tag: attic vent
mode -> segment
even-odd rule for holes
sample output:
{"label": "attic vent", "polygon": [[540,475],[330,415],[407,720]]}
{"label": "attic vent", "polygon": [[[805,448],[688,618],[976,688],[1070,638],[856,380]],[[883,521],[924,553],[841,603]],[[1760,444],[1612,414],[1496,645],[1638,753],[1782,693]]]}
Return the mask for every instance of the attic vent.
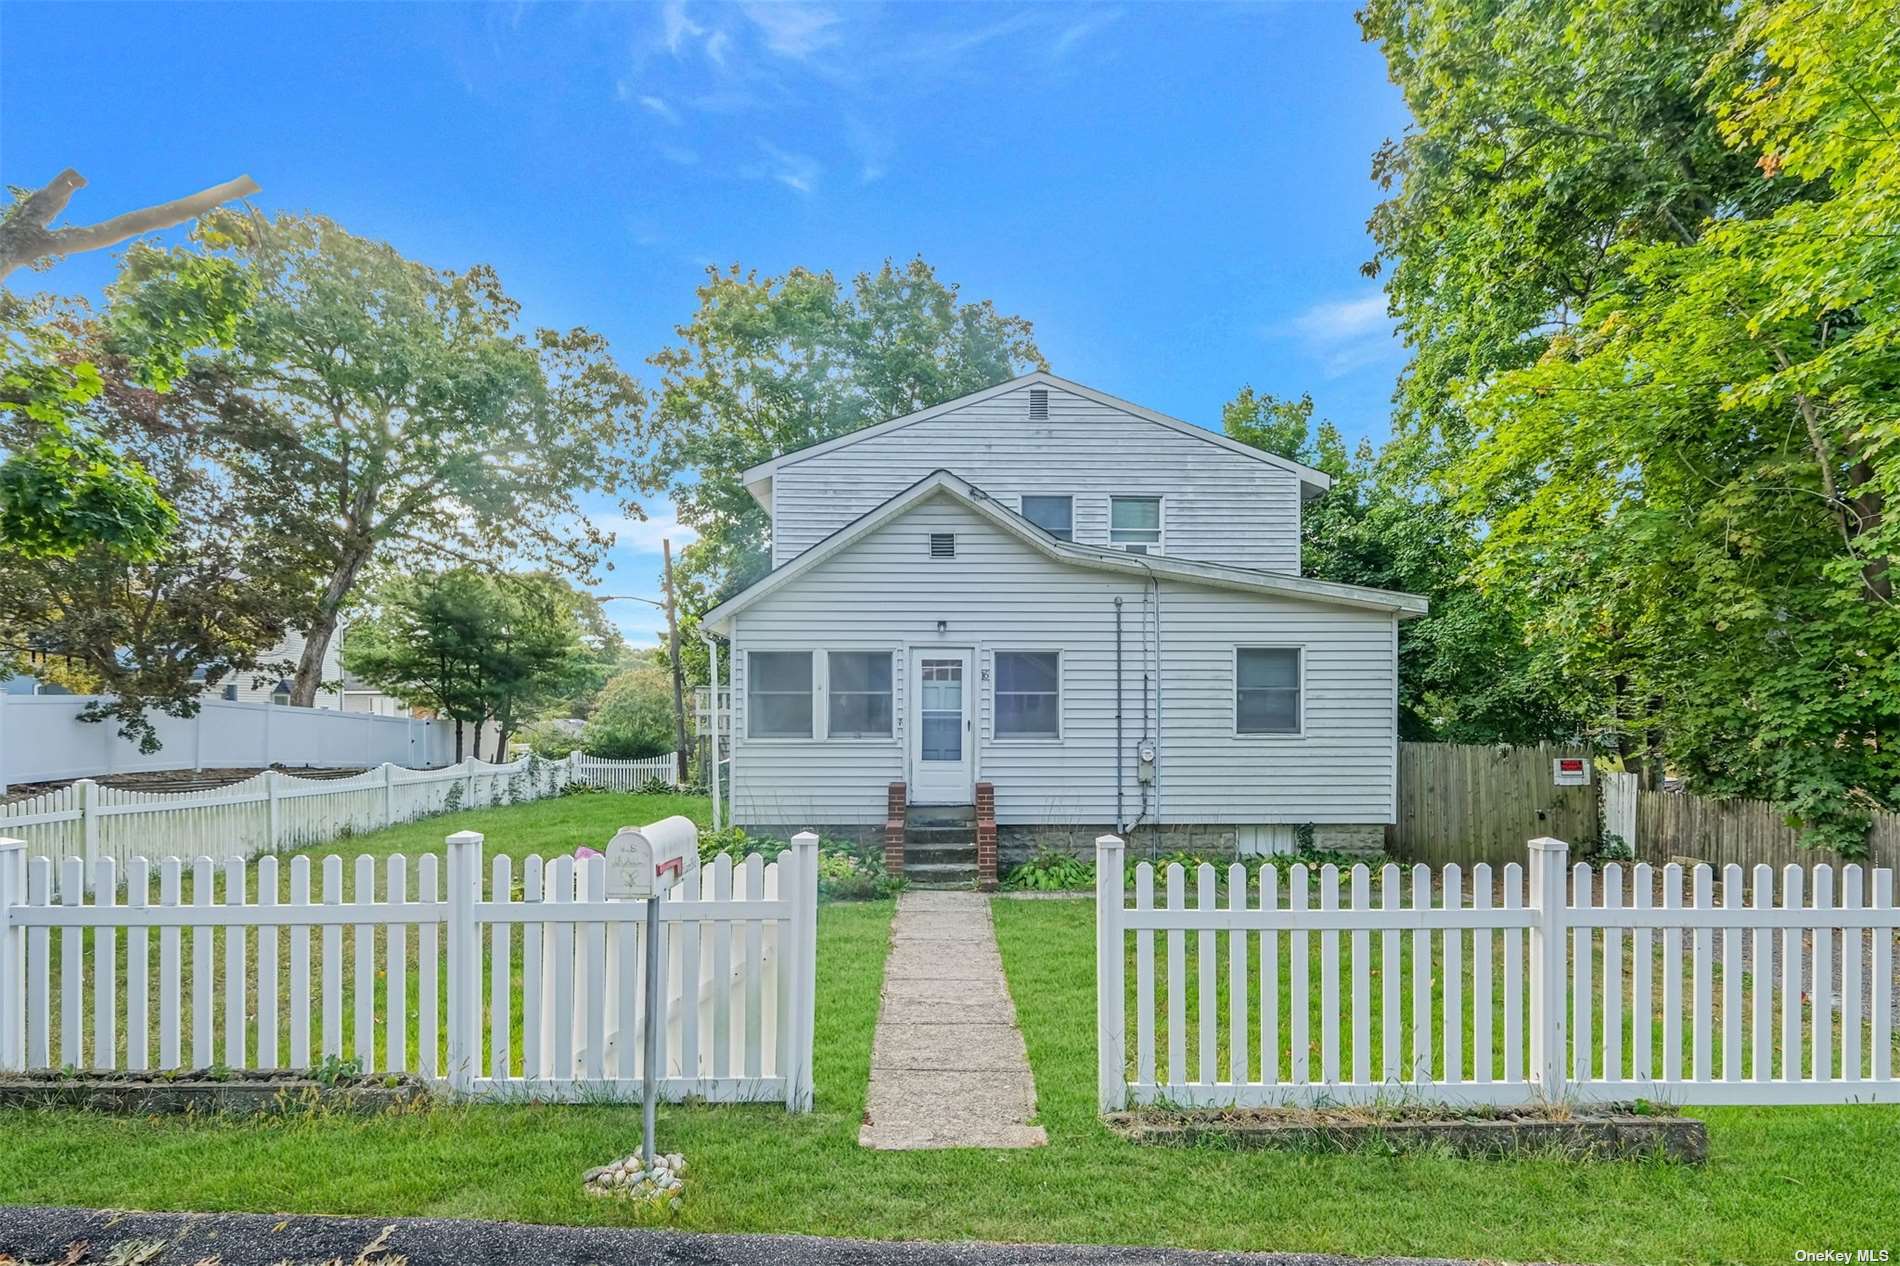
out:
{"label": "attic vent", "polygon": [[955,557],[955,533],[931,533],[929,539],[929,556],[933,559],[946,559]]}
{"label": "attic vent", "polygon": [[1031,389],[1029,393],[1029,419],[1034,420],[1046,420],[1049,416],[1049,392],[1045,389]]}

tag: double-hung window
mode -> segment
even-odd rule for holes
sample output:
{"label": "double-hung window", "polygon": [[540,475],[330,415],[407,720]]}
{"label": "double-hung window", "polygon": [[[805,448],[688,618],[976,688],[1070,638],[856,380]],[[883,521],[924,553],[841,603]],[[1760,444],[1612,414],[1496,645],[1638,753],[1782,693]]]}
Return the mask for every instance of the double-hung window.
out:
{"label": "double-hung window", "polygon": [[1132,553],[1143,554],[1160,551],[1162,542],[1162,517],[1161,498],[1152,496],[1114,496],[1110,502],[1110,544]]}
{"label": "double-hung window", "polygon": [[1060,657],[1057,651],[997,651],[994,658],[994,734],[999,739],[1056,739],[1060,737],[1061,700],[1060,695]]}
{"label": "double-hung window", "polygon": [[1238,647],[1235,654],[1235,728],[1237,734],[1298,736],[1302,728],[1301,683],[1301,651],[1294,647]]}
{"label": "double-hung window", "polygon": [[752,738],[811,738],[813,734],[813,661],[811,652],[752,651],[747,654],[747,735]]}
{"label": "double-hung window", "polygon": [[890,652],[832,652],[828,653],[828,738],[887,738],[893,736],[893,658]]}
{"label": "double-hung window", "polygon": [[1022,516],[1060,540],[1073,540],[1073,497],[1065,495],[1024,495],[1021,500]]}

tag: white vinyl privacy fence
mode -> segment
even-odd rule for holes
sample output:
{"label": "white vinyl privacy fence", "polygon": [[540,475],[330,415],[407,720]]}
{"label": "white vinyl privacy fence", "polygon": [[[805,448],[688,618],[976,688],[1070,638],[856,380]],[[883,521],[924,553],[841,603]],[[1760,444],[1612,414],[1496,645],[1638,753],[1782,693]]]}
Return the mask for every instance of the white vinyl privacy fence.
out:
{"label": "white vinyl privacy fence", "polygon": [[220,861],[309,846],[457,809],[505,805],[556,795],[574,781],[630,791],[657,777],[672,778],[672,756],[636,761],[604,761],[577,754],[559,762],[529,756],[503,765],[474,760],[434,769],[411,769],[389,764],[341,779],[306,777],[272,770],[224,787],[180,793],[153,793],[107,787],[87,779],[39,796],[0,804],[0,834],[25,840],[29,856],[48,858],[58,865],[73,857],[85,862],[88,876],[99,859],[113,858],[122,875],[134,857],[203,856]]}
{"label": "white vinyl privacy fence", "polygon": [[88,695],[0,695],[0,790],[12,784],[140,771],[271,766],[362,767],[387,762],[417,768],[447,762],[454,756],[453,725],[437,720],[205,699],[194,717],[174,717],[151,711],[146,716],[156,728],[161,747],[148,754],[118,734],[115,723],[79,720],[87,705],[104,700]]}
{"label": "white vinyl privacy fence", "polygon": [[1138,864],[1129,901],[1121,840],[1097,840],[1099,1102],[1106,1111],[1136,1103],[1261,1106],[1409,1100],[1476,1104],[1647,1099],[1704,1105],[1900,1101],[1895,1074],[1893,873],[1886,869],[1725,867],[1718,901],[1710,867],[1570,866],[1565,843],[1533,839],[1526,867],[1379,868],[1200,866],[1192,876],[1170,864],[1158,896],[1154,868]]}
{"label": "white vinyl privacy fence", "polygon": [[328,1061],[357,1061],[364,1072],[407,1072],[468,1096],[562,1101],[639,1097],[646,1025],[660,1027],[662,1096],[811,1106],[818,838],[805,833],[777,860],[719,858],[674,886],[660,903],[660,1011],[647,1015],[641,985],[645,900],[607,900],[605,857],[485,857],[480,833],[448,836],[445,859],[423,856],[163,860],[131,862],[29,859],[20,841],[0,840],[0,1069],[316,1068]]}

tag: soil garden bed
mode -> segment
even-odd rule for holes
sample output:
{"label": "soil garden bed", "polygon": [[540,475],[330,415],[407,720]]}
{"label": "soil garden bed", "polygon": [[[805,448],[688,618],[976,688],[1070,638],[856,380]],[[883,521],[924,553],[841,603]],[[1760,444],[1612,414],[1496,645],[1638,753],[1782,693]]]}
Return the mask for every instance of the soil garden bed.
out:
{"label": "soil garden bed", "polygon": [[1109,1129],[1133,1142],[1166,1146],[1213,1146],[1341,1151],[1438,1151],[1464,1157],[1492,1158],[1554,1154],[1573,1159],[1608,1160],[1663,1158],[1697,1165],[1707,1160],[1705,1123],[1644,1102],[1573,1107],[1488,1108],[1462,1112],[1435,1105],[1402,1105],[1359,1108],[1270,1108],[1235,1110],[1183,1110],[1143,1109],[1107,1115]]}
{"label": "soil garden bed", "polygon": [[0,1107],[69,1108],[121,1115],[209,1114],[239,1116],[311,1111],[346,1112],[366,1115],[420,1106],[430,1101],[431,1089],[423,1080],[400,1075],[317,1077],[302,1071],[237,1071],[210,1068],[159,1073],[101,1073],[33,1072],[0,1076]]}

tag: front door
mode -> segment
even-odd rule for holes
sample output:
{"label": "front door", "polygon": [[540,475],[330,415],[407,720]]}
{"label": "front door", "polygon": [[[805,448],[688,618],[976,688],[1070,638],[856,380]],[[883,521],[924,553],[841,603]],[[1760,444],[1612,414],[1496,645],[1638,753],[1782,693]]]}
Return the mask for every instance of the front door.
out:
{"label": "front door", "polygon": [[968,805],[974,800],[972,651],[965,649],[934,649],[912,651],[911,802],[924,805]]}

